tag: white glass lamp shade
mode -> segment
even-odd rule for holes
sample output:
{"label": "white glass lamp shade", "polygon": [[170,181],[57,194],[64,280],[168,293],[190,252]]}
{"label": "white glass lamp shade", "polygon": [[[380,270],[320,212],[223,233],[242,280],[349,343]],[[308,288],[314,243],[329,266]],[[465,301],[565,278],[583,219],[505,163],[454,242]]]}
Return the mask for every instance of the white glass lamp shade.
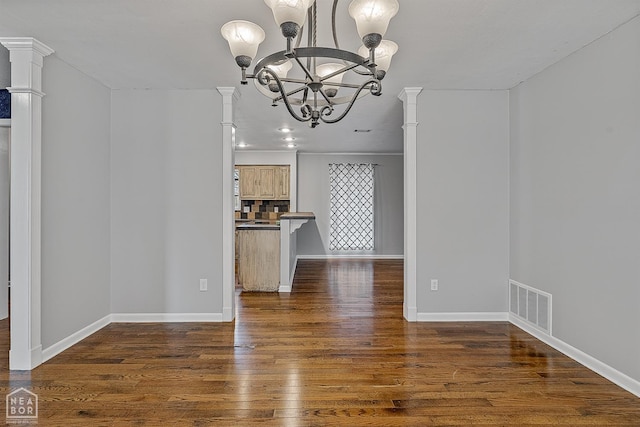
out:
{"label": "white glass lamp shade", "polygon": [[280,26],[286,22],[292,22],[300,26],[302,26],[305,20],[308,8],[313,4],[315,0],[265,0],[265,2],[272,10],[277,25]]}
{"label": "white glass lamp shade", "polygon": [[261,27],[249,21],[235,20],[224,24],[221,29],[222,36],[228,41],[230,49],[237,62],[239,58],[249,58],[249,62],[256,56],[259,44],[265,39],[265,33]]}
{"label": "white glass lamp shade", "polygon": [[[289,71],[292,67],[291,61],[287,61],[283,63],[278,65],[267,65],[267,67],[275,73],[278,77],[278,78],[282,79],[286,78]],[[268,84],[269,89],[273,92],[279,92],[279,87],[276,81],[272,79]]]}
{"label": "white glass lamp shade", "polygon": [[[390,67],[391,60],[393,56],[398,50],[398,46],[395,42],[388,40],[382,40],[379,46],[375,48],[375,62],[377,66],[377,70],[387,72]],[[361,46],[358,52],[359,55],[367,58],[369,54],[369,50],[365,46]]]}
{"label": "white glass lamp shade", "polygon": [[[332,97],[336,95],[339,86],[331,85],[331,83],[336,83],[341,84],[344,73],[340,73],[323,81],[323,88],[327,96]],[[327,76],[335,72],[344,68],[344,64],[334,63],[326,63],[317,66],[316,69],[318,76],[322,77]]]}
{"label": "white glass lamp shade", "polygon": [[268,65],[267,67],[271,69],[279,78],[286,78],[289,71],[292,67],[292,65],[291,61],[287,61],[283,63],[278,65]]}
{"label": "white glass lamp shade", "polygon": [[377,34],[383,37],[386,32],[391,18],[395,16],[400,8],[397,0],[353,0],[349,6],[349,14],[356,22],[357,30],[361,38],[371,34]]}

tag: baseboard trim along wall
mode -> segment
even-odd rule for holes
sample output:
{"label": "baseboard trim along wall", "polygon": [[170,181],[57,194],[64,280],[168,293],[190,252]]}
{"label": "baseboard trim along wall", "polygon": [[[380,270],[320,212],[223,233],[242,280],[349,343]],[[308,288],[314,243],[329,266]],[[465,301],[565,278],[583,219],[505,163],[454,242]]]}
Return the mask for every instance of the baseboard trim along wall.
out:
{"label": "baseboard trim along wall", "polygon": [[186,322],[223,322],[223,313],[115,313],[111,315],[111,322],[116,323],[153,323]]}
{"label": "baseboard trim along wall", "polygon": [[158,323],[181,322],[222,322],[223,317],[222,313],[120,313],[108,315],[98,320],[65,338],[41,351],[42,357],[41,364],[52,358],[96,332],[112,323]]}
{"label": "baseboard trim along wall", "polygon": [[508,314],[500,312],[473,312],[469,313],[417,313],[417,322],[471,322],[494,321],[508,321]]}
{"label": "baseboard trim along wall", "polygon": [[63,339],[42,351],[42,362],[45,362],[84,339],[111,323],[111,315],[107,315],[78,331]]}
{"label": "baseboard trim along wall", "polygon": [[640,397],[640,382],[632,378],[610,366],[555,337],[546,334],[526,323],[514,315],[509,315],[509,321],[514,325],[569,357],[593,371],[635,395]]}

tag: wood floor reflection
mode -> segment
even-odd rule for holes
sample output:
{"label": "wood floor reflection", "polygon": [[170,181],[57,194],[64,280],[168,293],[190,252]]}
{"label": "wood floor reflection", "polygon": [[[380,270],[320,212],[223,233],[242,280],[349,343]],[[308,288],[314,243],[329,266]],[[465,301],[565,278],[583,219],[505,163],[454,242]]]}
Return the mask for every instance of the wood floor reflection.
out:
{"label": "wood floor reflection", "polygon": [[640,400],[508,323],[408,323],[402,319],[403,283],[402,261],[390,260],[306,260],[299,263],[292,294],[238,293],[237,320],[232,324],[191,323],[187,324],[112,324],[29,373],[7,372],[8,322],[0,322],[3,355],[0,377],[2,393],[24,386],[39,395],[39,426],[204,426],[208,425],[333,426],[531,426],[535,425],[596,426],[640,426]]}

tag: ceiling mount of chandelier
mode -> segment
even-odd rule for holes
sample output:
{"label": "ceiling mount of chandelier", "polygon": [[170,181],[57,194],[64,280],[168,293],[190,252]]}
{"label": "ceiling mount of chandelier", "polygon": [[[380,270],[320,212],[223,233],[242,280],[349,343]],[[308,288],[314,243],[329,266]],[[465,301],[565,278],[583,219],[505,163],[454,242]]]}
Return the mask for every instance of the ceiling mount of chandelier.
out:
{"label": "ceiling mount of chandelier", "polygon": [[[391,18],[398,12],[399,5],[397,0],[352,0],[349,6],[349,14],[354,19],[363,44],[356,53],[340,49],[337,38],[336,25],[336,9],[339,0],[333,0],[332,17],[332,28],[335,47],[318,47],[316,43],[317,21],[316,0],[265,0],[266,4],[271,8],[276,22],[286,40],[286,49],[269,55],[258,61],[250,75],[247,71],[256,55],[259,45],[266,37],[261,27],[248,21],[231,21],[225,24],[221,30],[242,73],[241,84],[247,84],[247,79],[254,79],[256,86],[261,93],[272,99],[272,105],[284,104],[291,115],[298,121],[307,122],[314,129],[321,121],[325,123],[336,123],[346,116],[357,99],[366,94],[380,95],[382,91],[381,81],[388,71],[391,59],[398,49],[397,43],[383,39]],[[300,47],[305,19],[307,20],[307,47]],[[344,104],[344,108],[339,114],[335,109],[336,105]],[[353,75],[357,81],[352,82],[350,77],[343,79],[347,75]],[[298,74],[294,76],[288,75],[293,68]]]}

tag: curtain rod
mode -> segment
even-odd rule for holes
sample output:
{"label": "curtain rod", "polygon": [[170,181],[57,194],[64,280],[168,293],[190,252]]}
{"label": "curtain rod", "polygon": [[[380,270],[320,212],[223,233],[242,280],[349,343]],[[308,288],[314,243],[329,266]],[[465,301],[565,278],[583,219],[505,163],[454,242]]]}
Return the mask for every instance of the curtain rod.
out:
{"label": "curtain rod", "polygon": [[344,164],[351,165],[366,165],[379,166],[379,164],[375,163],[329,163],[329,165],[340,165]]}

